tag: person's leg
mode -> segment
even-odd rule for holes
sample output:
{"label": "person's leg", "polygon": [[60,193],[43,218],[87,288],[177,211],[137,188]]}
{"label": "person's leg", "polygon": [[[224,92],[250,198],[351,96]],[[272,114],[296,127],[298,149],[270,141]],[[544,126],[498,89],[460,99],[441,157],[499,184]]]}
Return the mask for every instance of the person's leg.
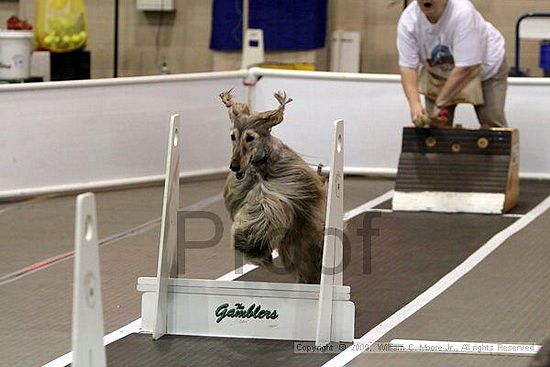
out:
{"label": "person's leg", "polygon": [[505,102],[507,89],[508,67],[506,60],[504,60],[496,75],[489,79],[482,82],[482,88],[485,104],[475,106],[476,113],[480,124],[483,127],[506,127],[507,123],[505,115]]}
{"label": "person's leg", "polygon": [[[450,127],[453,125],[455,111],[456,105],[446,107],[448,110],[448,119],[447,126]],[[432,112],[435,105],[435,101],[430,99],[431,98],[424,97],[425,101],[426,111],[430,116]]]}

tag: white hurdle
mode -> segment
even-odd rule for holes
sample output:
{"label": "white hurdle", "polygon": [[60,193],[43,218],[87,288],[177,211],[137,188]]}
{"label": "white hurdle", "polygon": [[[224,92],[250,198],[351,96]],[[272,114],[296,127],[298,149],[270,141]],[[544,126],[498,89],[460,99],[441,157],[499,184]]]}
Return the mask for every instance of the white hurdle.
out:
{"label": "white hurdle", "polygon": [[327,344],[331,341],[331,333],[334,293],[335,286],[343,286],[343,280],[343,171],[344,123],[341,119],[334,122],[334,131],[330,170],[325,227],[325,232],[322,264],[323,270],[321,274],[317,325],[316,334],[316,346],[323,346]]}
{"label": "white hurdle", "polygon": [[174,115],[171,119],[166,168],[166,176],[157,277],[142,277],[138,279],[137,289],[142,292],[142,331],[152,333],[155,340],[165,334],[315,341],[317,345],[323,345],[331,341],[352,342],[354,338],[355,306],[350,300],[350,287],[343,285],[342,276],[343,180],[343,120],[336,121],[328,196],[325,239],[323,255],[323,271],[320,285],[308,284],[205,280],[195,279],[171,278],[176,263],[177,231],[176,215],[178,206],[179,180],[178,116]]}
{"label": "white hurdle", "polygon": [[168,282],[169,276],[177,276],[177,210],[179,206],[179,115],[175,114],[171,116],[166,163],[166,174],[163,199],[163,206],[161,220],[161,227],[157,276],[158,282],[156,282],[156,297],[154,306],[156,316],[153,331],[153,339],[157,339],[161,337],[166,333],[167,327],[167,314],[166,316],[168,293]]}
{"label": "white hurdle", "polygon": [[98,367],[106,366],[106,356],[103,339],[104,335],[103,313],[101,289],[101,281],[99,267],[98,242],[95,198],[92,193],[78,195],[76,205],[75,241],[74,279],[73,288],[72,352],[72,366],[79,367],[89,366]]}

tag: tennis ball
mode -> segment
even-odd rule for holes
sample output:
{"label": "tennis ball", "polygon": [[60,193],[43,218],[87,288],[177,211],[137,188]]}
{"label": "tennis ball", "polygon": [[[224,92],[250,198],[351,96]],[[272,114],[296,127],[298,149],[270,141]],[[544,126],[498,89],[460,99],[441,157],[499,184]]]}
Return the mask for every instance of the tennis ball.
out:
{"label": "tennis ball", "polygon": [[73,34],[71,37],[71,42],[76,45],[80,43],[82,40],[81,36],[78,34]]}
{"label": "tennis ball", "polygon": [[45,37],[44,36],[43,43],[46,46],[50,46],[53,42],[54,41],[54,37],[50,35],[49,35]]}

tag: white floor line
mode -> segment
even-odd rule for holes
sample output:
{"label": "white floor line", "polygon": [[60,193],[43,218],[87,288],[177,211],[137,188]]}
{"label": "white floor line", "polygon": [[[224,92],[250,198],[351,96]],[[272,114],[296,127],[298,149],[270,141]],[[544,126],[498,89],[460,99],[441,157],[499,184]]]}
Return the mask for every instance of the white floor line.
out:
{"label": "white floor line", "polygon": [[503,214],[502,217],[511,218],[520,218],[524,216],[526,214],[507,213],[509,214]]}
{"label": "white floor line", "polygon": [[372,212],[387,213],[391,213],[395,212],[391,209],[374,208],[372,209],[368,209],[364,211],[367,212]]}
{"label": "white floor line", "polygon": [[[109,344],[125,337],[133,333],[139,333],[141,322],[141,318],[140,318],[105,336],[104,341],[105,345]],[[393,193],[393,189],[382,195],[345,213],[344,216],[344,221],[354,217],[372,208],[389,199]],[[248,264],[228,272],[215,280],[233,280],[257,268],[259,266]],[[72,362],[72,351],[42,366],[44,367],[64,367]],[[212,203],[216,201],[212,199],[220,197],[218,195],[203,200],[194,205],[196,206],[200,203]],[[275,259],[278,255],[278,254],[275,249],[272,255]],[[187,210],[198,209],[197,207],[191,208],[192,206],[185,209]]]}
{"label": "white floor line", "polygon": [[[119,329],[114,331],[109,334],[104,336],[104,345],[107,345],[115,341],[134,333],[138,333],[140,330],[141,322],[141,318],[139,318],[126,325]],[[64,367],[72,363],[72,352],[70,352],[42,366],[44,367]]]}
{"label": "white floor line", "polygon": [[[217,280],[230,281],[234,280],[243,275],[259,267],[257,265],[249,264],[248,263],[236,269],[231,271],[224,275],[216,279]],[[272,254],[272,258],[275,259],[278,257],[278,251],[273,249]]]}
{"label": "white floor line", "polygon": [[390,190],[385,193],[349,211],[344,214],[344,222],[356,216],[365,212],[366,211],[370,210],[384,202],[392,198],[394,191]]}
{"label": "white floor line", "polygon": [[408,304],[399,310],[360,338],[353,342],[361,347],[350,347],[323,365],[323,367],[337,367],[344,366],[359,355],[365,346],[371,345],[395,327],[415,313],[446,290],[483,260],[496,249],[505,241],[513,235],[518,232],[546,211],[550,206],[550,196],[547,196],[545,200],[512,224],[494,236],[462,263],[432,286]]}

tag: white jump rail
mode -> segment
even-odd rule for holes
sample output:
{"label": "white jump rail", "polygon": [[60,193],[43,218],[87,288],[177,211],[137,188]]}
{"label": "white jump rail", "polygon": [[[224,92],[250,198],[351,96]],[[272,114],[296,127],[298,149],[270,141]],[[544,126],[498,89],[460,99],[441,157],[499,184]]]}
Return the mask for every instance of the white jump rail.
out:
{"label": "white jump rail", "polygon": [[343,120],[337,120],[334,124],[334,131],[331,160],[331,173],[329,177],[328,196],[325,225],[325,230],[319,300],[317,325],[316,332],[316,346],[323,346],[327,344],[331,341],[333,321],[331,317],[333,310],[334,291],[335,287],[343,285],[343,182],[344,173],[343,170],[344,155],[344,124]]}
{"label": "white jump rail", "polygon": [[76,205],[75,242],[75,250],[73,296],[72,345],[72,351],[73,357],[72,366],[79,367],[91,366],[98,367],[106,366],[106,355],[103,340],[104,333],[103,314],[98,248],[97,221],[95,199],[93,193],[78,195]]}
{"label": "white jump rail", "polygon": [[177,274],[177,210],[179,207],[179,149],[178,145],[179,139],[179,115],[175,114],[171,116],[166,165],[166,173],[161,221],[161,228],[158,263],[156,297],[154,308],[156,316],[153,332],[153,339],[157,339],[161,337],[166,333],[167,327],[167,317],[166,312],[167,308],[168,288],[168,277]]}
{"label": "white jump rail", "polygon": [[[350,287],[342,285],[341,266],[334,271],[334,264],[341,263],[342,253],[341,237],[332,235],[327,230],[323,263],[326,268],[322,274],[321,285],[238,281],[225,281],[173,278],[168,277],[175,263],[177,241],[175,216],[177,211],[177,196],[172,193],[179,190],[179,183],[175,176],[179,152],[174,142],[178,139],[178,119],[172,116],[168,146],[166,180],[157,277],[139,277],[137,289],[142,292],[142,331],[152,333],[155,340],[166,334],[314,341],[320,345],[329,341],[352,342],[354,337],[355,307],[350,300]],[[327,209],[327,225],[341,231],[343,222],[343,175],[333,174],[331,179]],[[333,151],[335,156],[331,172],[343,172],[343,121],[337,121]]]}

